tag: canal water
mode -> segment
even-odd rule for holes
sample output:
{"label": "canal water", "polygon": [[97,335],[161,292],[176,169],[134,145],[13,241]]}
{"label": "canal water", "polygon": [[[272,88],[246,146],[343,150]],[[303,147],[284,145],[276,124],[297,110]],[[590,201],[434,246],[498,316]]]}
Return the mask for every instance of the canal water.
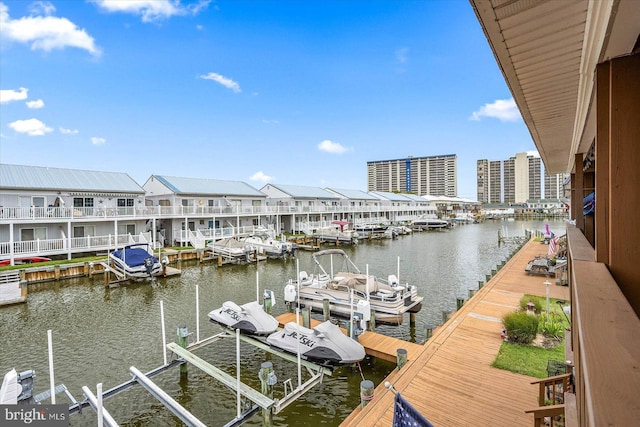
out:
{"label": "canal water", "polygon": [[[314,270],[310,252],[298,251],[295,259],[275,260],[248,265],[183,264],[180,276],[106,289],[101,276],[53,282],[30,288],[27,304],[0,307],[0,375],[15,367],[18,372],[31,369],[36,371],[35,393],[49,388],[47,330],[52,330],[55,382],[65,384],[77,400],[82,400],[82,385],[95,391],[97,382],[106,390],[130,379],[129,367],[133,366],[145,373],[163,364],[160,302],[164,305],[167,342],[177,341],[176,328],[187,325],[194,341],[196,332],[196,284],[199,290],[201,339],[219,333],[222,329],[208,321],[207,313],[229,299],[242,304],[256,298],[256,287],[273,290],[276,298],[275,316],[284,312],[283,291],[287,279],[295,277],[297,267],[308,272]],[[566,233],[563,221],[516,221],[510,220],[461,225],[452,229],[417,233],[399,238],[365,242],[353,247],[342,247],[360,269],[382,277],[399,272],[400,283],[414,284],[425,299],[414,328],[410,328],[408,316],[401,326],[379,326],[376,331],[408,341],[424,342],[426,328],[433,328],[442,322],[442,312],[455,310],[457,298],[467,298],[470,289],[477,289],[479,282],[513,251],[515,244],[498,245],[498,230],[509,236],[523,236],[526,230],[544,230],[546,223],[557,236]],[[395,366],[391,363],[368,357],[359,366],[341,368],[275,417],[276,426],[337,426],[359,403],[359,385],[363,377],[378,385]],[[178,367],[153,377],[155,383],[207,425],[221,427],[236,416],[235,393],[190,365],[187,380],[181,380]],[[105,407],[122,426],[180,426],[182,422],[139,385],[104,401]],[[283,397],[283,381],[290,378],[295,386],[297,382],[297,366],[243,343],[241,347],[242,381],[259,390],[258,372],[263,361],[272,360],[278,381],[274,389],[275,397]],[[195,351],[197,355],[235,377],[235,340],[212,343]],[[72,426],[96,426],[96,414],[89,408],[69,418]],[[257,414],[245,425],[262,426],[261,417]],[[58,395],[56,403],[67,403],[66,396]]]}

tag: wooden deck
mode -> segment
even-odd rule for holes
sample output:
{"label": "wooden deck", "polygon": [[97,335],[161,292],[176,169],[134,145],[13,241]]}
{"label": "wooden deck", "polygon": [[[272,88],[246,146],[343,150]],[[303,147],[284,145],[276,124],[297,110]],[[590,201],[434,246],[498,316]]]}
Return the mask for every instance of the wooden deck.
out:
{"label": "wooden deck", "polygon": [[[423,351],[423,346],[373,332],[368,331],[358,337],[358,341],[365,347],[366,354],[379,358],[393,362],[397,362],[397,350],[401,348],[407,350],[407,360],[410,361],[415,359]],[[296,317],[295,313],[285,313],[277,317],[281,327],[287,323],[296,321]],[[309,319],[312,327],[322,322],[313,319]],[[302,323],[302,316],[300,316],[300,323]]]}
{"label": "wooden deck", "polygon": [[[542,296],[546,295],[545,277],[529,276],[524,270],[529,260],[538,255],[546,255],[548,247],[537,242],[530,241],[470,300],[441,327],[437,329],[431,339],[421,348],[421,352],[399,371],[394,370],[386,379],[420,412],[436,426],[530,426],[533,422],[532,416],[524,412],[537,406],[537,389],[531,385],[534,378],[490,367],[501,346],[501,316],[516,309],[522,296],[526,293]],[[363,410],[358,406],[340,427],[379,426],[392,425],[394,400],[393,393],[380,384],[375,389],[375,397]],[[551,297],[569,300],[569,288],[555,285],[553,278],[549,278]]]}

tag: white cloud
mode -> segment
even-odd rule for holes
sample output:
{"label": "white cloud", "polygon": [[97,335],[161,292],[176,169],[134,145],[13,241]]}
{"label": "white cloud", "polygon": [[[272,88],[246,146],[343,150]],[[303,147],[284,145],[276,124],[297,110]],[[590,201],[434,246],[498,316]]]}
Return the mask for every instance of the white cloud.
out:
{"label": "white cloud", "polygon": [[537,150],[533,150],[531,151],[527,151],[527,156],[531,156],[539,158],[540,156],[539,152]]}
{"label": "white cloud", "polygon": [[397,62],[401,64],[405,64],[407,61],[407,56],[409,49],[410,48],[404,47],[396,50],[395,54]]}
{"label": "white cloud", "polygon": [[483,105],[479,110],[472,113],[470,120],[480,121],[482,117],[491,117],[499,119],[501,121],[516,121],[520,119],[521,115],[513,98],[505,100],[497,100],[493,103]]}
{"label": "white cloud", "polygon": [[18,120],[9,124],[8,126],[18,133],[25,133],[30,136],[40,136],[44,135],[53,131],[53,129],[48,127],[42,122],[38,119],[32,118],[33,119],[22,120]]}
{"label": "white cloud", "polygon": [[160,21],[175,16],[187,15],[188,14],[197,15],[200,11],[208,6],[211,0],[201,0],[195,3],[185,6],[181,5],[180,0],[93,0],[100,8],[109,12],[120,12],[133,14],[142,16],[142,21],[146,23]]}
{"label": "white cloud", "polygon": [[26,99],[28,96],[28,89],[22,87],[17,91],[9,89],[10,90],[0,90],[0,103],[7,103],[13,101]]}
{"label": "white cloud", "polygon": [[59,127],[59,129],[60,133],[64,134],[73,135],[78,134],[79,131],[76,129],[69,129],[61,127]]}
{"label": "white cloud", "polygon": [[[13,41],[30,44],[32,50],[43,50],[48,52],[54,49],[62,49],[68,46],[83,49],[97,56],[101,54],[100,50],[95,44],[94,40],[84,29],[80,29],[68,19],[51,16],[31,16],[14,19],[9,18],[8,7],[0,2],[0,28],[2,28],[2,37]],[[51,12],[56,9],[47,8],[46,2],[42,7],[35,9],[40,12]]]}
{"label": "white cloud", "polygon": [[342,154],[351,150],[343,146],[339,143],[334,142],[329,140],[323,140],[318,146],[319,150],[334,154]]}
{"label": "white cloud", "polygon": [[214,81],[232,90],[237,93],[241,92],[241,90],[238,83],[228,78],[216,73],[211,72],[205,75],[201,75],[200,78]]}
{"label": "white cloud", "polygon": [[29,12],[33,15],[43,15],[48,16],[53,14],[56,10],[55,6],[51,3],[47,1],[38,1],[31,3],[28,7]]}
{"label": "white cloud", "polygon": [[91,137],[91,143],[94,145],[102,145],[107,142],[105,138],[97,137]]}
{"label": "white cloud", "polygon": [[27,107],[31,109],[39,109],[44,107],[44,101],[41,99],[37,99],[39,100],[27,101],[26,103]]}
{"label": "white cloud", "polygon": [[265,182],[266,183],[274,179],[272,177],[264,174],[263,171],[259,171],[255,173],[250,177],[250,180],[255,181]]}

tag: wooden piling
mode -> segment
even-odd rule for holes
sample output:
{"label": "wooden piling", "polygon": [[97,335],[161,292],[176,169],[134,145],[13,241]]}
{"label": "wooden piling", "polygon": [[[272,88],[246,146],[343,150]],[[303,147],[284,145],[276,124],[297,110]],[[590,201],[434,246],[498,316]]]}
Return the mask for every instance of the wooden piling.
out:
{"label": "wooden piling", "polygon": [[310,313],[311,311],[309,306],[305,306],[302,310],[302,318],[303,326],[306,328],[310,328]]}
{"label": "wooden piling", "polygon": [[[187,341],[188,333],[188,329],[185,325],[177,328],[178,341],[178,345],[186,350],[188,344]],[[188,374],[188,364],[186,361],[180,364],[180,378],[185,379]]]}
{"label": "wooden piling", "polygon": [[460,310],[464,304],[465,300],[461,298],[457,298],[456,300],[456,304],[457,310]]}
{"label": "wooden piling", "polygon": [[[268,361],[262,363],[261,368],[259,372],[259,377],[261,384],[261,393],[271,399],[273,399],[273,387],[275,383],[275,376],[272,362]],[[273,413],[271,409],[266,409],[262,408],[263,420],[263,426],[267,427],[271,427],[273,424]]]}
{"label": "wooden piling", "polygon": [[267,314],[271,314],[272,312],[272,304],[271,295],[269,294],[265,294],[264,301],[264,310]]}
{"label": "wooden piling", "polygon": [[330,303],[329,299],[325,299],[327,298],[323,299],[323,317],[324,321],[326,321],[330,319]]}
{"label": "wooden piling", "polygon": [[399,348],[398,350],[397,348],[397,367],[399,371],[407,362],[407,350],[403,348]]}
{"label": "wooden piling", "polygon": [[369,401],[373,399],[374,393],[374,385],[373,381],[369,380],[364,380],[360,382],[360,387],[361,407],[363,408],[367,405]]}
{"label": "wooden piling", "polygon": [[415,327],[416,323],[417,313],[411,312],[409,313],[410,323],[410,327]]}
{"label": "wooden piling", "polygon": [[429,340],[432,337],[433,333],[433,329],[431,328],[425,328],[425,342]]}
{"label": "wooden piling", "polygon": [[376,323],[375,310],[371,308],[370,313],[369,330],[373,332],[374,332],[376,327]]}

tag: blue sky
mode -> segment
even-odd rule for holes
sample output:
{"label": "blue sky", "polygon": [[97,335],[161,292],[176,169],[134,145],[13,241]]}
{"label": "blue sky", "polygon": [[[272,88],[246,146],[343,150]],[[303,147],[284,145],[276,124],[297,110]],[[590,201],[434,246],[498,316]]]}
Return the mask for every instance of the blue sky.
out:
{"label": "blue sky", "polygon": [[535,148],[470,5],[467,0],[411,1],[167,1],[155,0],[0,1],[0,159],[2,163],[125,172],[142,185],[151,174],[244,181],[260,189],[266,182],[366,190],[366,161],[451,154],[458,155],[458,196],[476,199],[476,161],[480,159],[501,160]]}

